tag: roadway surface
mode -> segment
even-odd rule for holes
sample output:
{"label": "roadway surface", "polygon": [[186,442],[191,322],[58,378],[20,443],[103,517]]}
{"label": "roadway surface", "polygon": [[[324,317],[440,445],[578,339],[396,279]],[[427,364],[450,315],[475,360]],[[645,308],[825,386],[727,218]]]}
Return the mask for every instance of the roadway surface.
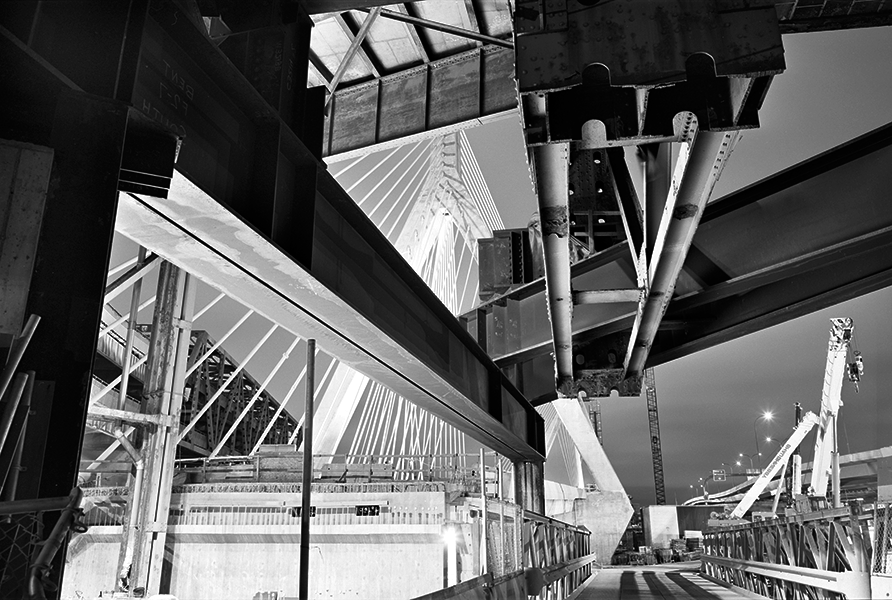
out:
{"label": "roadway surface", "polygon": [[607,567],[600,570],[574,600],[638,600],[683,599],[725,600],[744,598],[746,597],[709,581],[699,575],[700,561],[693,562],[640,566]]}

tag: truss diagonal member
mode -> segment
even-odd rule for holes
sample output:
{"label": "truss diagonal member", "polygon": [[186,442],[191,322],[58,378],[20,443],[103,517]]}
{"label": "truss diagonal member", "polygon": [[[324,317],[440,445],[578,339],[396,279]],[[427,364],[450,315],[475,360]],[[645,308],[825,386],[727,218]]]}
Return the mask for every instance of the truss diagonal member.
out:
{"label": "truss diagonal member", "polygon": [[320,455],[331,455],[336,453],[360,399],[364,395],[369,383],[369,378],[338,362],[331,382],[325,392],[315,406],[313,415],[315,427],[319,433],[315,438],[313,452]]}
{"label": "truss diagonal member", "polygon": [[[315,398],[318,398],[321,390],[330,382],[330,377],[338,363],[337,359],[332,359],[322,377],[316,379],[314,390],[314,414],[315,412]],[[299,447],[302,441],[296,440],[301,433],[306,416],[306,412],[304,412],[290,436],[287,443],[291,445],[296,443]],[[306,375],[306,367],[302,373]],[[318,349],[314,357],[318,355]]]}
{"label": "truss diagonal member", "polygon": [[218,455],[225,444],[234,433],[239,425],[266,389],[269,383],[289,357],[291,353],[300,340],[299,336],[295,338],[287,349],[281,356],[279,360],[252,396],[249,401],[233,423],[230,428],[210,453],[209,458],[213,458]]}
{"label": "truss diagonal member", "polygon": [[157,260],[158,254],[152,254],[143,260],[138,262],[106,287],[104,302],[107,304],[135,283],[147,275],[155,266],[161,262]]}
{"label": "truss diagonal member", "polygon": [[[484,43],[492,44],[510,49],[514,48],[513,42],[484,34],[479,32],[450,25],[440,22],[413,16],[406,13],[390,11],[385,9],[380,12],[381,16],[390,19],[465,38]],[[373,9],[359,8],[357,10],[371,13]]]}
{"label": "truss diagonal member", "polygon": [[[98,338],[101,338],[118,326],[122,324],[127,320],[129,316],[127,313],[118,317],[116,320],[102,328],[99,333]],[[153,295],[138,306],[137,313],[139,313],[147,307],[155,302],[157,296]]]}
{"label": "truss diagonal member", "polygon": [[197,423],[201,418],[214,404],[241,372],[256,353],[265,343],[278,328],[278,324],[273,324],[261,340],[257,344],[232,372],[225,381],[208,400],[205,404],[183,429],[182,429],[177,438],[177,443],[182,442],[185,437]]}
{"label": "truss diagonal member", "polygon": [[[108,459],[112,454],[121,444],[120,438],[115,438],[104,451],[99,454],[91,464],[86,467],[87,471],[95,470],[101,467],[104,461]],[[123,431],[124,436],[130,436],[136,428],[133,426],[127,426]]]}
{"label": "truss diagonal member", "polygon": [[634,324],[624,365],[626,377],[642,374],[647,358],[661,322],[671,299],[679,276],[707,202],[720,175],[737,138],[738,132],[721,132],[699,131],[686,154],[683,143],[673,181],[662,216],[653,251],[649,272],[650,286],[640,305]]}
{"label": "truss diagonal member", "polygon": [[[281,402],[267,425],[252,449],[250,455],[256,454],[258,450],[265,440],[283,411],[286,405],[293,395],[300,383],[306,375],[306,364],[304,366],[292,384],[289,390]],[[314,357],[318,357],[320,351],[317,345]]]}
{"label": "truss diagonal member", "polygon": [[[90,398],[89,403],[90,407],[95,404],[122,382],[122,375],[118,375],[115,379],[110,382],[98,392]],[[146,363],[149,355],[145,355],[138,360],[127,367],[130,373]]]}
{"label": "truss diagonal member", "polygon": [[199,319],[203,315],[225,297],[225,293],[221,292],[210,301],[201,309],[197,311],[193,317],[193,323]]}
{"label": "truss diagonal member", "polygon": [[254,314],[254,309],[249,309],[217,342],[192,364],[187,369],[185,375],[187,378],[225,342],[250,316]]}
{"label": "truss diagonal member", "polygon": [[[368,15],[365,19],[359,31],[353,39],[344,57],[338,67],[329,85],[329,90],[335,90],[337,87],[351,61],[360,49],[362,43],[369,31],[372,25],[382,10],[379,6],[370,11]],[[333,97],[333,93],[328,96],[325,105],[326,111]]]}
{"label": "truss diagonal member", "polygon": [[132,257],[113,268],[108,271],[106,279],[107,281],[122,271],[131,267],[137,263],[138,257]]}

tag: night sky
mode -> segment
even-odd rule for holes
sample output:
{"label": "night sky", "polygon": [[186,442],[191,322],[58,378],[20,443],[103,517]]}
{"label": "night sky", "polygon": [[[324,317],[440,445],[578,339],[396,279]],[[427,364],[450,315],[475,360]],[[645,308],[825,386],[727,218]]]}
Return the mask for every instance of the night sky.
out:
{"label": "night sky", "polygon": [[[756,428],[764,461],[777,450],[777,444],[765,444],[764,437],[787,438],[793,425],[793,403],[801,401],[804,410],[819,411],[831,317],[850,316],[856,324],[855,346],[865,357],[865,377],[858,394],[848,382],[844,385],[839,434],[842,454],[892,445],[892,287],[655,368],[667,501],[679,503],[693,495],[691,485],[727,463],[732,466],[740,453],[755,453],[754,422],[765,409],[777,415],[772,423],[758,422]],[[774,79],[760,115],[762,128],[744,133],[715,191],[714,199],[754,182],[891,121],[892,112],[892,27],[783,36],[787,70]],[[519,119],[510,118],[466,132],[507,227],[523,227],[536,205],[526,169]],[[605,449],[634,504],[648,505],[655,501],[645,399],[612,398],[601,401]],[[814,433],[803,444],[804,461],[811,460]],[[710,481],[711,493],[727,485]]]}

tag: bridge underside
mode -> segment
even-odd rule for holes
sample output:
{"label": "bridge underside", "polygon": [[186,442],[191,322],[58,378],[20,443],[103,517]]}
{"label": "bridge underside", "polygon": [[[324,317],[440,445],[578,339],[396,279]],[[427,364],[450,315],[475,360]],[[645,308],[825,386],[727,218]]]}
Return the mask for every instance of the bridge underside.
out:
{"label": "bridge underside", "polygon": [[[892,176],[885,167],[892,158],[892,125],[885,126],[748,187],[708,204],[681,272],[676,289],[651,348],[647,366],[655,366],[892,285],[892,208],[887,201]],[[545,282],[542,278],[512,290],[464,317],[500,367],[513,375],[524,394],[536,404],[556,397],[548,377],[553,368],[550,328],[545,308]],[[610,352],[623,356],[636,316],[634,303],[578,305],[573,314],[573,350],[580,365],[596,361]],[[571,266],[572,289],[630,289],[636,287],[636,272],[630,253],[619,243]],[[514,328],[503,327],[502,323],[519,315],[521,324]],[[476,324],[483,317],[485,328]]]}
{"label": "bridge underside", "polygon": [[[43,319],[18,370],[31,374],[35,410],[22,456],[21,498],[63,497],[76,481],[115,218],[124,234],[183,270],[170,281],[196,274],[295,335],[315,339],[338,358],[515,462],[518,505],[541,509],[544,423],[533,406],[561,396],[639,394],[643,370],[892,284],[892,206],[889,202],[892,126],[887,126],[730,196],[707,202],[740,129],[758,126],[758,112],[773,75],[784,70],[781,33],[891,24],[892,8],[880,2],[790,3],[716,1],[700,24],[704,40],[673,39],[660,73],[630,70],[622,56],[596,57],[599,45],[577,34],[621,4],[517,1],[514,23],[507,2],[478,17],[474,2],[418,4],[388,15],[376,0],[337,3],[351,13],[322,15],[324,3],[251,3],[180,0],[132,0],[128,3],[16,3],[0,13],[0,54],[13,75],[0,101],[5,116],[0,135],[12,147],[44,154],[38,217],[27,224],[28,243],[1,249],[27,276],[14,278],[16,318],[4,321],[0,341],[4,355],[30,313]],[[512,114],[516,109],[523,125],[539,202],[545,278],[526,282],[457,320],[329,173],[321,157],[344,158]],[[159,585],[177,436],[174,384],[149,391],[140,417],[150,433],[129,456],[148,484],[158,512],[128,533],[147,543],[155,566],[139,573]],[[573,206],[610,220],[610,244],[590,243],[586,258],[569,264]],[[188,342],[187,286],[172,282],[169,309],[154,359]],[[640,146],[653,186],[639,193],[629,173],[639,164],[623,147]],[[759,32],[739,43],[715,33],[721,24]],[[166,386],[177,370],[171,361],[152,372]],[[438,19],[450,21],[449,30],[423,33]],[[668,2],[674,19],[688,18],[680,3]],[[312,27],[329,32],[321,43],[311,44]],[[635,10],[660,12],[655,3],[638,1]],[[540,53],[557,57],[543,68]],[[19,430],[29,409],[16,412]]]}

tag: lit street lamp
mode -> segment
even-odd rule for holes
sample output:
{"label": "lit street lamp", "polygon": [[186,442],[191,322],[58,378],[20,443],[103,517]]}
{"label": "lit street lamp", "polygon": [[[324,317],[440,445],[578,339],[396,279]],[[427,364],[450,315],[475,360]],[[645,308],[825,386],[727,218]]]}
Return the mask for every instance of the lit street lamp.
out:
{"label": "lit street lamp", "polygon": [[[759,449],[758,435],[756,429],[756,425],[760,419],[769,422],[773,419],[773,411],[767,410],[754,420],[754,437],[756,445],[756,452],[759,457],[761,457],[761,453]],[[761,469],[761,460],[759,460],[760,467]]]}

